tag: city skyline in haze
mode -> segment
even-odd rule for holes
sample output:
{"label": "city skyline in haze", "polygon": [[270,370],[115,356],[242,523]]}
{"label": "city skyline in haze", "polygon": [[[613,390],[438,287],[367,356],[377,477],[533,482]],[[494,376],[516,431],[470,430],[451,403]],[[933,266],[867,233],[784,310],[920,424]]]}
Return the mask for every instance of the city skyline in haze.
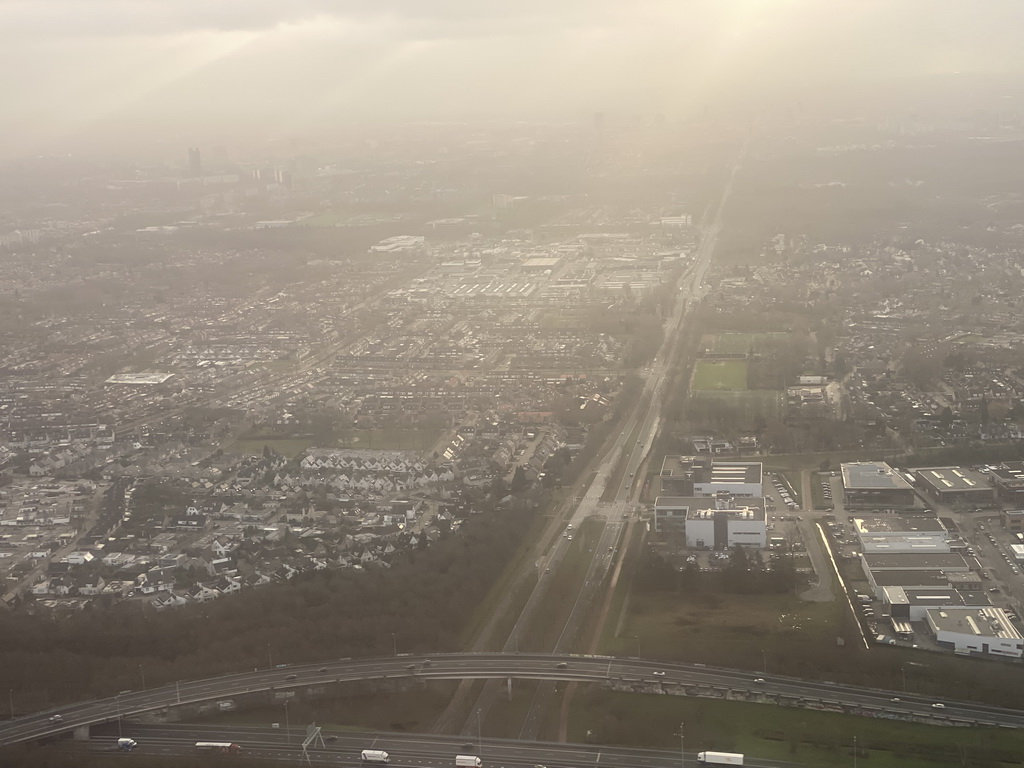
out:
{"label": "city skyline in haze", "polygon": [[977,76],[1000,76],[995,90],[1016,110],[1023,65],[1014,41],[1024,17],[1024,6],[1004,0],[979,6],[946,0],[847,3],[834,0],[680,0],[520,2],[387,0],[383,2],[307,0],[285,4],[266,0],[93,0],[87,4],[66,0],[0,1],[0,60],[9,75],[0,87],[5,108],[0,119],[6,157],[99,143],[120,146],[126,137],[143,132],[175,144],[251,141],[329,131],[343,125],[478,119],[582,119],[594,112],[633,112],[681,117],[714,106],[779,104],[811,94],[807,106],[903,81],[965,79],[955,92],[973,96]]}

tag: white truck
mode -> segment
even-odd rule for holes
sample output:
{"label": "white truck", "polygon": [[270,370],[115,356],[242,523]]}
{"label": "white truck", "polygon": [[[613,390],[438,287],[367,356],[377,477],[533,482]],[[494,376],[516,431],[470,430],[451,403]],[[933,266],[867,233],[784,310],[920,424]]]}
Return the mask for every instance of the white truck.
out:
{"label": "white truck", "polygon": [[708,751],[698,753],[697,757],[698,763],[713,765],[717,765],[740,766],[744,765],[744,755],[740,753],[733,753]]}
{"label": "white truck", "polygon": [[385,764],[389,763],[389,755],[386,751],[378,750],[364,749],[361,753],[361,761],[369,763],[380,763]]}
{"label": "white truck", "polygon": [[131,738],[123,737],[118,739],[117,744],[117,750],[129,752],[137,747],[137,742]]}
{"label": "white truck", "polygon": [[455,758],[455,764],[456,768],[481,768],[482,764],[481,758],[477,756],[467,755],[457,755]]}

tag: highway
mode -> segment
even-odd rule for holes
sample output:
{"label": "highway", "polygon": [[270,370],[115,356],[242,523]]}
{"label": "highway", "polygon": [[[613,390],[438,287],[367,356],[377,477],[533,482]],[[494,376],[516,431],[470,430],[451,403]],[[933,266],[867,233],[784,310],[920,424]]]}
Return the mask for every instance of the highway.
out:
{"label": "highway", "polygon": [[[596,545],[590,568],[554,648],[554,653],[565,653],[572,650],[592,606],[600,602],[599,590],[603,589],[614,566],[615,557],[620,541],[624,526],[621,521],[636,509],[642,493],[648,454],[659,432],[663,408],[671,393],[667,391],[671,372],[677,368],[682,333],[687,319],[701,297],[704,278],[712,262],[722,224],[722,216],[747,148],[744,143],[731,167],[728,179],[717,203],[707,214],[702,238],[691,267],[681,279],[673,314],[665,324],[664,338],[657,355],[645,372],[644,389],[621,432],[607,452],[589,488],[573,514],[572,522],[579,525],[585,517],[596,513],[605,515],[607,520],[601,539]],[[520,738],[532,739],[537,737],[547,709],[555,698],[555,683],[546,681],[538,687],[524,720]],[[475,712],[486,712],[493,700],[495,687],[490,685],[479,697]],[[610,503],[600,503],[618,469],[621,473]],[[464,735],[470,732],[475,722],[471,714],[462,731]],[[556,547],[556,563],[561,559],[560,550]],[[546,586],[539,584],[535,594]]]}
{"label": "highway", "polygon": [[[359,756],[362,749],[380,749],[388,752],[391,766],[434,768],[452,768],[455,754],[480,755],[486,768],[534,768],[537,764],[562,768],[681,768],[680,750],[653,750],[590,745],[484,739],[480,741],[450,736],[347,731],[327,732],[323,735],[331,739],[321,746],[310,746],[308,751],[311,761],[344,766],[355,766],[361,763]],[[168,755],[190,753],[196,741],[229,741],[241,745],[245,756],[283,759],[300,757],[304,727],[292,727],[290,734],[280,729],[227,726],[179,725],[133,725],[122,732],[137,741],[139,754]],[[108,749],[117,741],[117,727],[106,726],[92,738],[94,749]],[[789,763],[747,758],[746,765],[758,768],[785,768]],[[697,766],[696,753],[688,752],[685,761],[686,766]]]}
{"label": "highway", "polygon": [[[863,714],[892,717],[924,718],[937,723],[961,722],[1024,728],[1024,711],[946,700],[941,708],[932,707],[935,701],[908,694],[773,676],[758,677],[756,673],[686,664],[673,664],[635,659],[538,654],[489,654],[483,653],[334,660],[317,664],[261,670],[131,692],[104,699],[77,703],[0,723],[0,744],[10,744],[56,735],[79,726],[91,725],[187,703],[217,700],[262,691],[289,690],[340,682],[406,677],[426,679],[466,679],[515,678],[624,684],[638,689],[656,687],[685,694],[678,686],[702,686],[746,694],[747,700],[803,706],[828,705]],[[62,718],[58,723],[50,719],[57,714]]]}

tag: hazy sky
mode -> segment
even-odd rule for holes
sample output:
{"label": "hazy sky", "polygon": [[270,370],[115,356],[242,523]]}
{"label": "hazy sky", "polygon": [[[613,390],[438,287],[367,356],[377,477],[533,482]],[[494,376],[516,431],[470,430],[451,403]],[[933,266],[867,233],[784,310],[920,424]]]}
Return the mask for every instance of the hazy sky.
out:
{"label": "hazy sky", "polygon": [[0,130],[7,152],[48,148],[78,137],[151,130],[201,141],[229,140],[237,131],[253,131],[262,136],[304,134],[341,123],[381,120],[462,119],[477,114],[529,118],[583,116],[595,111],[663,112],[670,115],[724,95],[772,94],[811,82],[887,79],[908,74],[1016,72],[1024,68],[1019,38],[1024,27],[1024,0],[483,0],[0,0]]}

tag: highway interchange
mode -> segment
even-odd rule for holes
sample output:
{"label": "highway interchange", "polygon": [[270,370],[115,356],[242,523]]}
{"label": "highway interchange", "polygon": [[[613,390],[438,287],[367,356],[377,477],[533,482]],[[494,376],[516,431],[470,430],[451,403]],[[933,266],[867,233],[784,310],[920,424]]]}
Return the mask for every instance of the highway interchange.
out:
{"label": "highway interchange", "polygon": [[1024,726],[1024,712],[963,702],[938,702],[901,693],[780,677],[756,677],[756,673],[686,664],[671,664],[632,658],[537,654],[488,654],[484,653],[335,660],[318,664],[267,669],[125,693],[108,698],[74,704],[8,721],[0,725],[0,744],[10,744],[58,735],[80,726],[89,726],[184,704],[220,700],[259,692],[293,690],[351,681],[402,678],[438,679],[511,678],[607,683],[684,693],[680,686],[701,686],[745,694],[751,700],[809,706],[829,705],[879,716],[928,719],[938,723],[960,722],[1019,728]]}

